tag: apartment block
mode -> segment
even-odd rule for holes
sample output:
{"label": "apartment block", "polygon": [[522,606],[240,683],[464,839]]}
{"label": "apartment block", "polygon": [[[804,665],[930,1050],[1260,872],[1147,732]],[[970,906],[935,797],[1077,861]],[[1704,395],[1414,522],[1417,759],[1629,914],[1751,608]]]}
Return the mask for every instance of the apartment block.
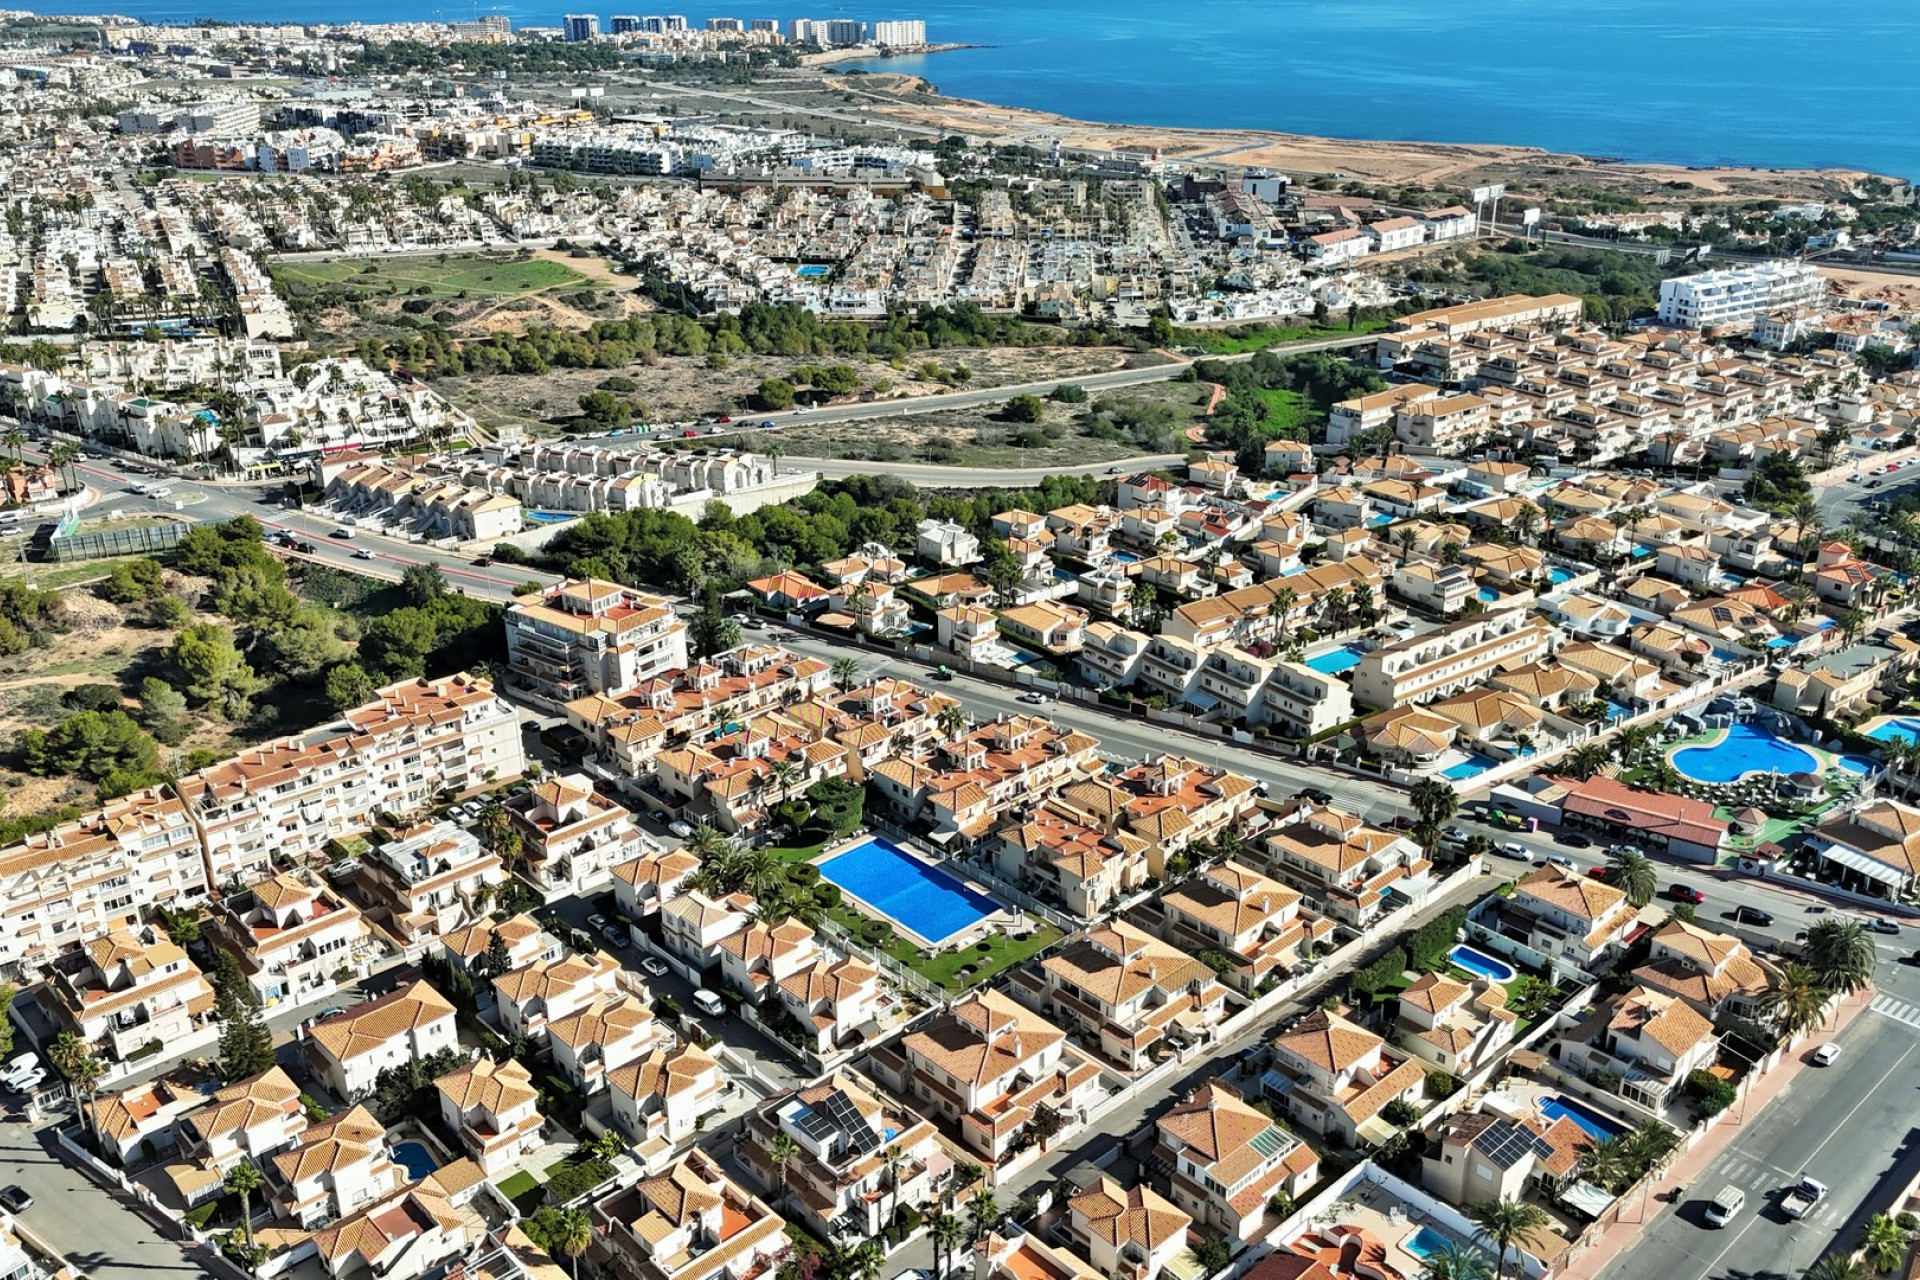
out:
{"label": "apartment block", "polygon": [[262,1005],[296,1002],[331,992],[344,982],[365,975],[374,945],[369,930],[358,909],[325,886],[291,873],[281,873],[219,900],[206,930],[209,942],[232,953]]}
{"label": "apartment block", "polygon": [[371,1094],[379,1073],[457,1046],[455,1007],[425,981],[416,981],[394,992],[360,1004],[311,1026],[306,1044],[307,1057],[318,1077],[337,1095],[351,1100]]}
{"label": "apartment block", "polygon": [[516,686],[557,702],[567,702],[594,693],[615,695],[654,677],[687,666],[686,626],[663,598],[599,579],[571,580],[514,602],[505,617],[509,670]]}
{"label": "apartment block", "polygon": [[0,852],[0,968],[23,974],[43,965],[57,954],[114,930],[138,927],[143,909],[157,904],[181,909],[205,898],[207,878],[198,835],[181,802],[158,787],[115,800],[96,813],[27,838]]}
{"label": "apartment block", "polygon": [[153,1045],[181,1045],[211,1020],[215,999],[211,986],[182,949],[150,927],[139,931],[120,929],[90,940],[78,951],[61,955],[53,964],[42,1003],[102,1061],[116,1064]]}
{"label": "apartment block", "polygon": [[550,901],[557,897],[587,893],[607,885],[614,867],[634,860],[654,849],[650,841],[633,821],[627,808],[601,797],[584,774],[547,778],[505,804],[511,828],[522,836],[522,857],[527,875]]}
{"label": "apartment block", "polygon": [[1458,620],[1429,632],[1369,651],[1354,669],[1351,684],[1355,700],[1363,706],[1384,709],[1425,702],[1473,688],[1495,673],[1535,662],[1549,654],[1558,635],[1554,628],[1521,609],[1504,609]]}
{"label": "apartment block", "polygon": [[439,937],[472,921],[481,888],[502,884],[508,875],[499,857],[481,846],[472,833],[451,823],[438,820],[401,831],[395,839],[376,848],[359,862],[359,882],[371,904],[402,937],[410,940]]}
{"label": "apartment block", "polygon": [[515,709],[493,693],[486,680],[462,674],[434,680],[407,681],[380,689],[373,700],[309,734],[277,740],[180,780],[176,789],[201,838],[208,884],[243,883],[266,869],[275,856],[298,858],[321,853],[328,840],[366,830],[378,813],[402,816],[423,812],[439,794],[515,777],[525,768]]}
{"label": "apartment block", "polygon": [[1011,994],[1078,1033],[1111,1062],[1133,1073],[1171,1054],[1211,1042],[1215,1028],[1226,1015],[1226,991],[1208,965],[1118,919],[1089,931],[1083,938],[1046,958],[1036,967],[1017,970],[1012,976]]}
{"label": "apartment block", "polygon": [[1318,1157],[1314,1150],[1246,1101],[1238,1091],[1216,1081],[1203,1084],[1156,1119],[1156,1156],[1171,1168],[1170,1199],[1199,1223],[1219,1231],[1231,1240],[1250,1244],[1269,1215],[1268,1205],[1276,1194],[1298,1195],[1318,1176]]}

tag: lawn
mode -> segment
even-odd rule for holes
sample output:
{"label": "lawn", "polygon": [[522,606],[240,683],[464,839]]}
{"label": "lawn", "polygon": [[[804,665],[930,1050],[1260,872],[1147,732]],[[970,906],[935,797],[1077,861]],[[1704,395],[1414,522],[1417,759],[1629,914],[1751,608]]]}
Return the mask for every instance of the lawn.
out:
{"label": "lawn", "polygon": [[[1051,926],[1039,926],[1026,939],[1014,939],[1002,934],[995,934],[979,943],[912,962],[912,967],[924,977],[951,990],[959,990],[978,985],[1050,946],[1062,936],[1060,930]],[[972,965],[975,971],[963,977],[957,973],[960,967]]]}
{"label": "lawn", "polygon": [[537,1188],[538,1183],[531,1173],[520,1169],[498,1184],[499,1191],[510,1200],[516,1200],[522,1195]]}
{"label": "lawn", "polygon": [[1267,407],[1267,425],[1274,428],[1290,429],[1306,422],[1311,412],[1311,405],[1304,395],[1294,390],[1282,388],[1261,388],[1254,393]]}
{"label": "lawn", "polygon": [[424,255],[372,259],[355,258],[275,263],[272,273],[290,288],[352,296],[356,299],[375,300],[404,296],[448,298],[509,296],[558,288],[598,288],[594,282],[563,264],[545,260],[514,261],[477,255]]}

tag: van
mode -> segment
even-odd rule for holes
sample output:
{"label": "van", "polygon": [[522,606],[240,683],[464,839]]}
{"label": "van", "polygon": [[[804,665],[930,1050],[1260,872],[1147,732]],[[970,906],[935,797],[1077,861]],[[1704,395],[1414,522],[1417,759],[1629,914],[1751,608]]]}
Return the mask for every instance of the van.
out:
{"label": "van", "polygon": [[1712,1227],[1723,1228],[1740,1213],[1744,1205],[1744,1194],[1739,1188],[1729,1184],[1721,1189],[1709,1203],[1705,1211],[1705,1220]]}
{"label": "van", "polygon": [[703,1012],[712,1016],[723,1016],[726,1012],[726,1006],[719,996],[710,990],[702,988],[693,991],[691,997],[693,1004]]}

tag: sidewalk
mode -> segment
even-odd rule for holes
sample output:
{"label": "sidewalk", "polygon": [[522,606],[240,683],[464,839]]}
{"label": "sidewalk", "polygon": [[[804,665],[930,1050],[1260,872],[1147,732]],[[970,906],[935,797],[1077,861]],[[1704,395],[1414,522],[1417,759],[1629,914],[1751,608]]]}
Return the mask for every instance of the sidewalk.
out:
{"label": "sidewalk", "polygon": [[1670,1208],[1665,1196],[1675,1186],[1694,1186],[1707,1165],[1738,1136],[1766,1113],[1766,1108],[1807,1066],[1806,1055],[1819,1043],[1837,1036],[1873,999],[1875,989],[1870,986],[1842,1001],[1833,1027],[1807,1039],[1799,1048],[1784,1056],[1779,1066],[1752,1087],[1743,1102],[1718,1122],[1694,1149],[1679,1156],[1638,1203],[1623,1206],[1620,1220],[1602,1236],[1598,1243],[1557,1274],[1557,1280],[1594,1280],[1638,1239],[1638,1233]]}

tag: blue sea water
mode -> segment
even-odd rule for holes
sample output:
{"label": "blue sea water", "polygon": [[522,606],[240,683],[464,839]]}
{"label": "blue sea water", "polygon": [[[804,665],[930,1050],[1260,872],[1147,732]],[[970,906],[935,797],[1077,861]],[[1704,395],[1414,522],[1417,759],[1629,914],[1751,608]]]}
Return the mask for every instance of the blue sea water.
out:
{"label": "blue sea water", "polygon": [[[945,93],[1104,121],[1195,127],[1247,127],[1355,138],[1514,143],[1593,155],[1698,165],[1853,166],[1920,177],[1920,18],[1914,0],[1860,0],[1836,10],[1795,0],[1592,0],[1573,6],[1535,0],[1214,0],[918,0],[880,7],[829,6],[848,18],[924,17],[931,39],[991,46],[864,65],[924,75]],[[519,25],[557,25],[570,6],[547,0],[386,0],[27,0],[26,8],[44,12],[112,12],[152,21],[347,21],[456,20],[500,12]],[[744,18],[785,15],[749,5],[710,11]]]}

